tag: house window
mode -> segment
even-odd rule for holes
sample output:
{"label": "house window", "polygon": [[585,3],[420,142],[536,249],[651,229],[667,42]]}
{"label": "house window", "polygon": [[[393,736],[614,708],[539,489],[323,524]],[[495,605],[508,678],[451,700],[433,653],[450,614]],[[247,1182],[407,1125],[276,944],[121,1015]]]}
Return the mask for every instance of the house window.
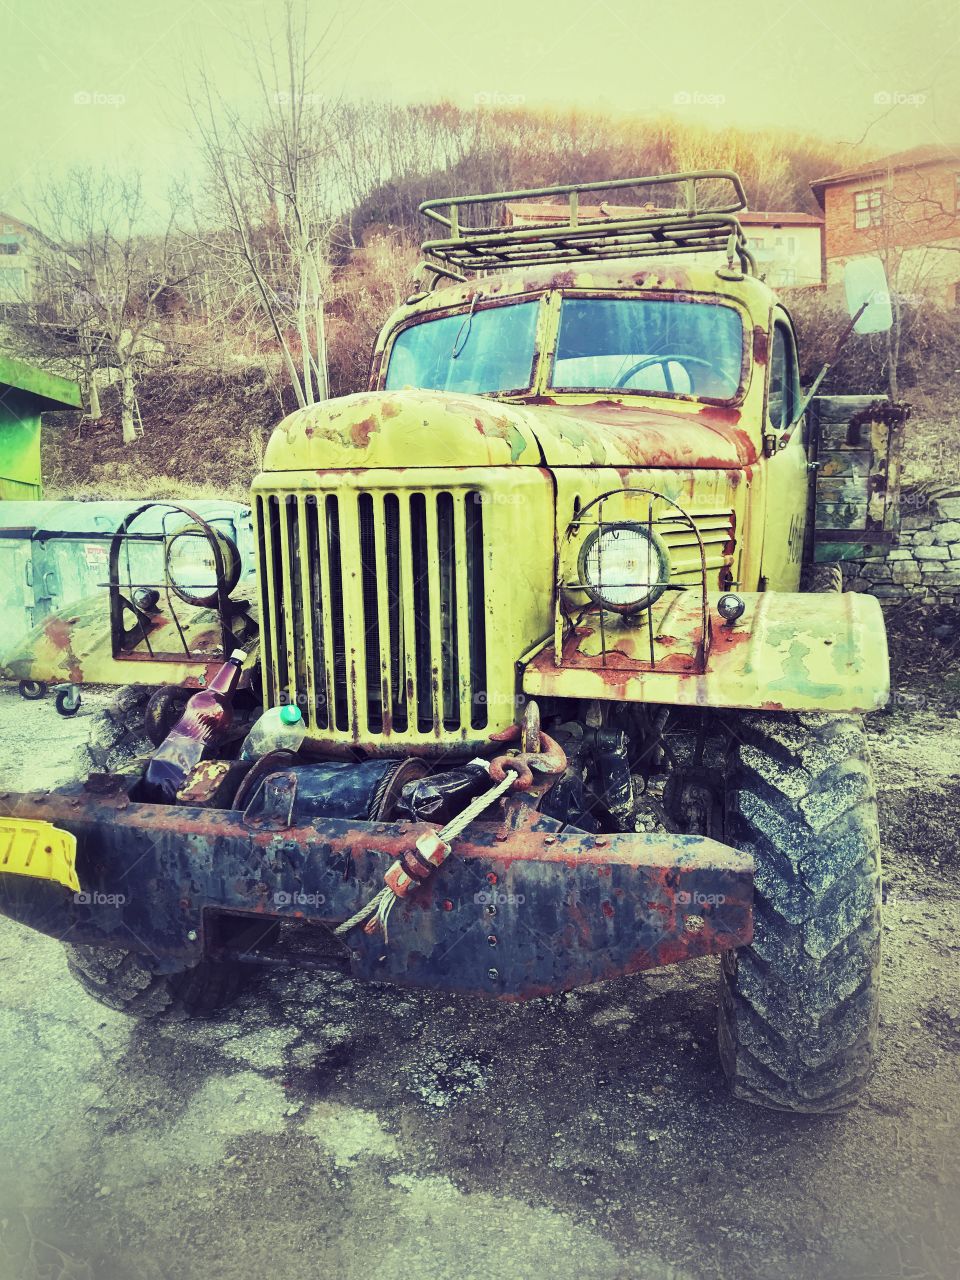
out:
{"label": "house window", "polygon": [[20,252],[20,245],[15,241],[0,241],[0,254],[9,255],[14,255]]}
{"label": "house window", "polygon": [[878,188],[855,193],[854,200],[855,228],[860,229],[881,226],[883,221],[883,190]]}

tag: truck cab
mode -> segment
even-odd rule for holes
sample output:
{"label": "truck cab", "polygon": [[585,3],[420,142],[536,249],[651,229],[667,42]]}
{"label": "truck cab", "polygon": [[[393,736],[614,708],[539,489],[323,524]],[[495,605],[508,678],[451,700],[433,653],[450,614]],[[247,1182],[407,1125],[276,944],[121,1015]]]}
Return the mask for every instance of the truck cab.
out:
{"label": "truck cab", "polygon": [[[798,657],[792,629],[801,574],[812,553],[813,448],[803,415],[794,329],[788,311],[758,276],[735,215],[743,196],[736,175],[705,174],[683,185],[691,206],[594,224],[578,215],[581,188],[559,188],[556,227],[464,226],[463,208],[506,197],[458,198],[423,205],[448,234],[424,245],[426,284],[386,321],[374,351],[369,391],[299,410],[276,428],[253,488],[260,539],[263,655],[270,700],[297,701],[316,740],[335,750],[467,754],[512,722],[523,697],[642,698],[645,702],[800,708],[818,703],[869,710],[886,698],[884,666],[851,660],[866,634],[883,634],[875,601],[839,601],[821,612],[808,650]],[[583,577],[605,547],[607,572],[617,578],[616,555],[658,579],[633,593],[614,582],[608,595]],[[736,632],[716,626],[713,602],[734,591],[746,605]],[[769,665],[747,658],[747,640],[761,629],[772,643]],[[697,182],[733,196],[703,212],[696,203]],[[630,559],[627,528],[645,526]]]}

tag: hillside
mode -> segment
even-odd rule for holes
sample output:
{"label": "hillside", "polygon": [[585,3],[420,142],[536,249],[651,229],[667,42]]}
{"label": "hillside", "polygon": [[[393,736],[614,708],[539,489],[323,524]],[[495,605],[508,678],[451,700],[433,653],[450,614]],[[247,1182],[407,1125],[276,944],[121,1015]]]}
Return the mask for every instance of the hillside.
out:
{"label": "hillside", "polygon": [[246,365],[229,374],[175,368],[152,373],[142,381],[138,392],[145,433],[134,445],[123,445],[112,396],[104,395],[104,416],[99,422],[80,421],[78,414],[50,414],[45,420],[41,449],[45,498],[158,498],[180,496],[245,498],[251,478],[258,470],[269,431],[294,404],[282,406],[263,366]]}

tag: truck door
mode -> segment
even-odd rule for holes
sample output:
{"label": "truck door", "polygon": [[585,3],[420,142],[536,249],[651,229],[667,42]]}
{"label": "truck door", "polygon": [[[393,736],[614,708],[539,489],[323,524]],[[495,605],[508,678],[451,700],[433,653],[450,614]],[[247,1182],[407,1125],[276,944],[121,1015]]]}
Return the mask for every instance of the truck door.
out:
{"label": "truck door", "polygon": [[775,314],[769,360],[765,436],[766,501],[763,547],[761,559],[761,583],[766,589],[792,591],[799,590],[808,506],[809,473],[804,423],[788,432],[800,399],[800,390],[795,338],[785,313]]}

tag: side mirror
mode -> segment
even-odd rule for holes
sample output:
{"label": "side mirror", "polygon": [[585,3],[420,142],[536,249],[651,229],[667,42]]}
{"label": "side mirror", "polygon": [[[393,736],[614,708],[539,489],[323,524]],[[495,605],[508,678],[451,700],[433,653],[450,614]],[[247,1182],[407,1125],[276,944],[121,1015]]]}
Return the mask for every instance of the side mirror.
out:
{"label": "side mirror", "polygon": [[875,256],[850,260],[844,267],[844,282],[848,314],[854,319],[853,332],[862,335],[889,331],[894,324],[888,283],[882,261]]}

